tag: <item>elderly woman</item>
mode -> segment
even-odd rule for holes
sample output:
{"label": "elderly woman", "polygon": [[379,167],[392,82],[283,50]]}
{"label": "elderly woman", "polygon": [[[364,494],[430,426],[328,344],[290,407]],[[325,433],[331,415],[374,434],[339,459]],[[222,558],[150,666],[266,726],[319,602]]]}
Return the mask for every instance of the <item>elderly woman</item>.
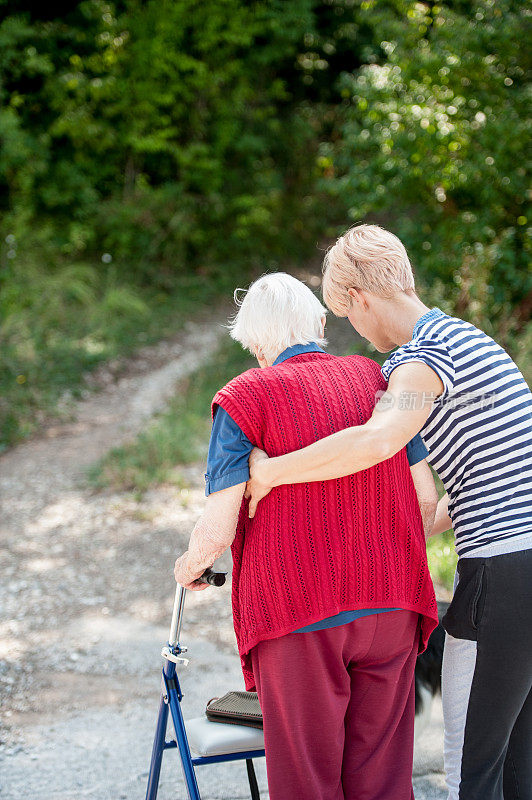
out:
{"label": "elderly woman", "polygon": [[325,310],[306,285],[283,273],[262,277],[250,287],[231,326],[231,335],[256,356],[261,369],[252,369],[233,380],[214,397],[205,511],[192,532],[188,551],[175,562],[175,580],[190,589],[202,589],[194,581],[232,543],[234,624],[247,690],[257,689],[263,713],[268,780],[271,799],[353,800],[360,797],[411,800],[414,709],[414,661],[437,623],[436,603],[427,565],[421,506],[430,529],[437,500],[423,445],[416,439],[406,447],[381,464],[345,478],[278,487],[262,501],[252,521],[243,495],[249,474],[248,459],[253,446],[277,457],[348,427],[363,424],[371,417],[376,398],[386,385],[377,364],[361,356],[335,357],[323,351]]}
{"label": "elderly woman", "polygon": [[471,324],[424,305],[415,292],[413,274],[405,248],[397,237],[373,224],[352,227],[330,249],[325,260],[323,290],[328,307],[338,316],[347,317],[352,326],[382,353],[398,347],[381,368],[389,382],[385,405],[381,400],[367,423],[349,427],[308,447],[275,459],[253,459],[250,512],[270,488],[289,483],[326,481],[350,474],[355,481],[374,465],[393,456],[419,431],[430,452],[430,460],[448,492],[440,502],[433,532],[442,532],[453,526],[458,556],[457,585],[451,606],[443,621],[447,632],[442,674],[446,769],[450,800],[517,800],[532,795],[532,639],[529,634],[532,611],[532,394],[516,364],[492,338]]}

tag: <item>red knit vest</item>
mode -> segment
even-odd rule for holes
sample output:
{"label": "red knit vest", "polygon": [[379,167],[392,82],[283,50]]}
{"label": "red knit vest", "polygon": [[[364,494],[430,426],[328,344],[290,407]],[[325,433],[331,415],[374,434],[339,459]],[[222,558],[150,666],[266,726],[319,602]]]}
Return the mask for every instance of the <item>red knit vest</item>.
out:
{"label": "red knit vest", "polygon": [[[422,521],[404,448],[395,456],[365,471],[340,479],[276,487],[259,504],[254,520],[248,520],[248,501],[243,501],[232,551],[233,558],[232,595],[234,624],[247,690],[255,687],[249,652],[259,641],[278,637],[342,611],[366,608],[400,608],[418,612],[421,616],[420,650],[424,649],[429,636],[437,623],[437,606],[428,567]],[[376,392],[386,386],[377,363],[360,356],[336,357],[319,351],[293,357],[276,366],[250,370],[234,379],[215,396],[212,406],[221,405],[253,443],[273,457],[299,449],[342,429],[367,422],[374,408]]]}

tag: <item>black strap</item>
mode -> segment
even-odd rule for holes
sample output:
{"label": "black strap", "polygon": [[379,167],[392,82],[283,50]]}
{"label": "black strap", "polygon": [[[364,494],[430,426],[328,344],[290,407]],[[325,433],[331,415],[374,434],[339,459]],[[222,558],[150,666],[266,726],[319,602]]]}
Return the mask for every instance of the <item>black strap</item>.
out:
{"label": "black strap", "polygon": [[253,763],[253,759],[246,759],[247,771],[251,794],[251,800],[260,800],[260,795],[257,781]]}

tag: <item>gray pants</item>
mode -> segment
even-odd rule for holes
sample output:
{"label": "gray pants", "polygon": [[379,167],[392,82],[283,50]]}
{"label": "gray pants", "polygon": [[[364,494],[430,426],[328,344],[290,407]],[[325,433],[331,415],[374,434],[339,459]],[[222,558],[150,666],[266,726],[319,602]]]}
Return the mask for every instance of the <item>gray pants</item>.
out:
{"label": "gray pants", "polygon": [[458,563],[458,582],[453,600],[443,622],[447,632],[443,662],[442,689],[445,732],[445,766],[450,800],[532,800],[532,549],[489,558],[463,558]]}

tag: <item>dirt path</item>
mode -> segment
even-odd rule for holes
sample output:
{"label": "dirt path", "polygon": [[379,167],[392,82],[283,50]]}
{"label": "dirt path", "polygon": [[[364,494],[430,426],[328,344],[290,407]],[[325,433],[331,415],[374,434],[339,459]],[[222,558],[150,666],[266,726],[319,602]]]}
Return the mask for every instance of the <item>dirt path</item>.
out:
{"label": "dirt path", "polygon": [[[112,448],[134,437],[153,414],[162,409],[174,391],[177,382],[213,354],[224,331],[213,322],[209,325],[189,324],[178,339],[147,348],[122,365],[120,378],[75,406],[73,421],[48,428],[45,433],[0,456],[0,566],[3,578],[0,593],[3,624],[0,629],[0,678],[3,698],[2,719],[12,729],[7,738],[17,738],[19,713],[42,712],[71,702],[69,681],[52,682],[51,671],[72,671],[90,643],[84,623],[97,618],[111,620],[118,614],[132,611],[145,621],[156,622],[164,618],[171,585],[171,556],[189,532],[202,498],[200,467],[183,469],[185,489],[165,488],[149,493],[140,504],[130,494],[94,493],[83,485],[84,470]],[[23,658],[25,681],[20,683]],[[65,630],[72,620],[72,630]]]}
{"label": "dirt path", "polygon": [[[143,798],[159,693],[160,649],[166,638],[174,591],[172,570],[175,557],[184,548],[203,503],[203,464],[184,468],[182,487],[162,487],[147,493],[140,502],[130,493],[94,493],[83,485],[84,470],[111,448],[133,438],[173,394],[177,382],[210,356],[224,332],[212,317],[208,323],[190,324],[176,340],[145,349],[123,365],[117,380],[103,370],[99,379],[105,388],[75,405],[72,421],[57,425],[0,457],[0,570],[0,685],[2,736],[0,744],[0,797],[9,800],[30,796],[45,800]],[[189,595],[185,625],[193,664],[181,679],[186,697],[185,716],[201,715],[206,698],[242,685],[232,628],[228,588]],[[204,800],[246,797],[246,783],[241,764],[210,767],[209,780],[200,786]],[[430,747],[423,751],[416,798],[441,798],[440,727],[437,708]],[[184,796],[175,753],[171,753],[163,767],[159,800]],[[264,767],[258,769],[264,798],[266,781]]]}

